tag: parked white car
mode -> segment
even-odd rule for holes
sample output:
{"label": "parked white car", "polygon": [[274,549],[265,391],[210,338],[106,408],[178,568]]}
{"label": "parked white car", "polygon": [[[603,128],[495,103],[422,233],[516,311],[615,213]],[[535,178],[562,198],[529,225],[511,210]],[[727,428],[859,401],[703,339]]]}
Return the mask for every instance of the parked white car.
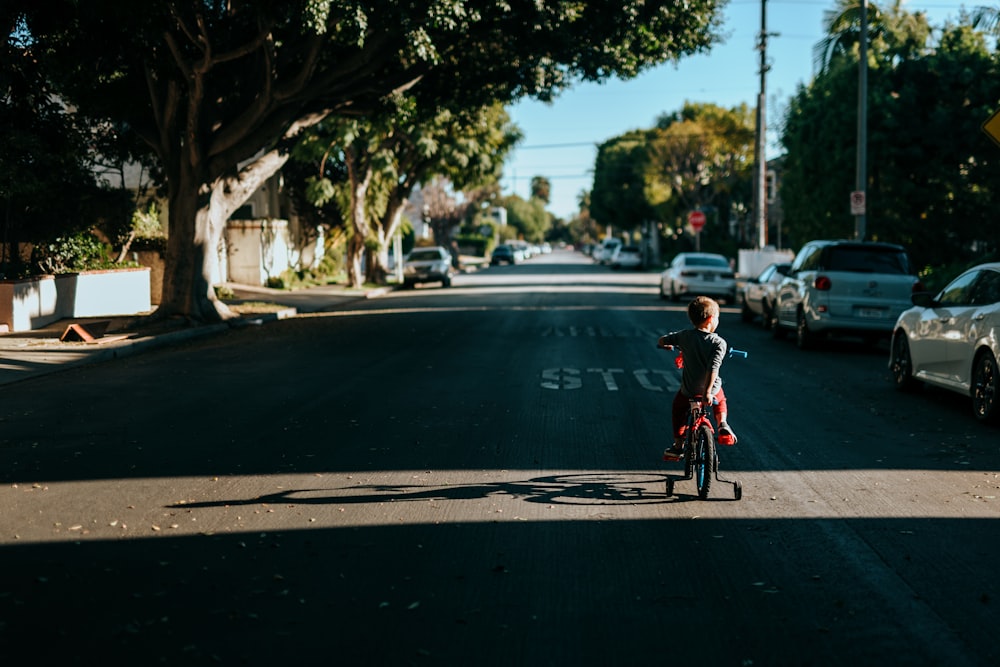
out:
{"label": "parked white car", "polygon": [[405,257],[403,274],[404,286],[411,286],[418,283],[435,282],[441,282],[444,287],[450,287],[453,273],[451,253],[445,248],[440,246],[415,248]]}
{"label": "parked white car", "polygon": [[746,281],[741,292],[741,317],[744,322],[750,322],[759,316],[765,329],[769,329],[773,325],[775,305],[778,287],[790,269],[791,263],[771,263],[755,277]]}
{"label": "parked white car", "polygon": [[614,252],[609,262],[612,269],[631,268],[640,268],[642,265],[642,256],[640,248],[636,246],[619,246]]}
{"label": "parked white car", "polygon": [[602,264],[608,264],[614,253],[622,244],[621,240],[614,238],[606,238],[601,244],[594,249],[593,254],[594,260]]}
{"label": "parked white car", "polygon": [[974,416],[981,421],[1000,422],[1000,374],[997,361],[1000,357],[1000,263],[987,263],[971,268],[960,275],[935,296],[925,292],[914,294],[912,300],[914,306],[901,314],[896,322],[891,344],[889,366],[895,386],[902,390],[914,389],[924,382],[971,397]]}
{"label": "parked white car", "polygon": [[860,336],[870,342],[889,337],[900,314],[912,305],[911,298],[914,293],[923,289],[910,267],[909,258],[904,248],[896,244],[840,240],[818,240],[807,243],[796,255],[788,274],[778,289],[774,335],[780,339],[788,329],[795,331],[797,345],[803,349],[810,347],[818,338],[832,334]]}
{"label": "parked white car", "polygon": [[730,304],[735,302],[736,290],[735,274],[727,258],[719,254],[690,252],[676,255],[667,269],[660,274],[660,298],[675,300],[684,297],[708,296],[720,298]]}
{"label": "parked white car", "polygon": [[530,246],[527,242],[520,240],[513,240],[508,242],[512,249],[513,249],[516,261],[520,262],[531,258]]}

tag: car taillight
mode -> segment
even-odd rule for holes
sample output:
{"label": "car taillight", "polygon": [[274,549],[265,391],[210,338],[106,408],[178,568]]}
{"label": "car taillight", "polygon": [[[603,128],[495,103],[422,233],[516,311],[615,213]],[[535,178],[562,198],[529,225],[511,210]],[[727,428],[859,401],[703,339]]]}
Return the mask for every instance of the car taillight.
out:
{"label": "car taillight", "polygon": [[816,276],[814,283],[815,289],[822,291],[827,291],[831,289],[832,283],[828,276]]}

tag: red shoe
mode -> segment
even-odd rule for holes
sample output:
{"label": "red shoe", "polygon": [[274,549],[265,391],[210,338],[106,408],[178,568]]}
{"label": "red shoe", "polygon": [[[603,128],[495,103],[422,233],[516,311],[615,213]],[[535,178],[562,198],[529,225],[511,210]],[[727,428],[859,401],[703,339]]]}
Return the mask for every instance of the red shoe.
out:
{"label": "red shoe", "polygon": [[683,457],[684,451],[684,444],[683,439],[678,438],[672,446],[664,450],[663,455],[663,461],[678,461]]}
{"label": "red shoe", "polygon": [[737,442],[737,438],[727,423],[722,423],[719,428],[718,441],[721,444],[727,446],[734,446]]}

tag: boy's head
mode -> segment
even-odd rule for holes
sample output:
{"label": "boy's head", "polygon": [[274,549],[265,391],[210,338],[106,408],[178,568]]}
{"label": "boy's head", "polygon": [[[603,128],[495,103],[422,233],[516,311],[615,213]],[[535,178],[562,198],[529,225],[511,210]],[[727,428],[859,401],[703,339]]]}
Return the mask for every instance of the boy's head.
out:
{"label": "boy's head", "polygon": [[688,305],[688,315],[691,322],[695,327],[703,328],[709,325],[710,320],[714,320],[715,326],[711,327],[712,332],[717,328],[720,311],[719,304],[714,300],[708,297],[702,296],[698,296]]}

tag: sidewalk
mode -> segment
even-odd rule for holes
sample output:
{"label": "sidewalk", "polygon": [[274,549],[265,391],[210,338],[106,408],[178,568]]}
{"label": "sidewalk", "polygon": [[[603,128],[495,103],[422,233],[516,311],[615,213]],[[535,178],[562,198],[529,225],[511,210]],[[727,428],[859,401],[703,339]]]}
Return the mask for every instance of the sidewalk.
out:
{"label": "sidewalk", "polygon": [[[75,366],[126,357],[154,347],[226,331],[231,323],[189,327],[179,323],[172,331],[169,327],[158,329],[155,334],[129,328],[136,315],[61,320],[36,330],[0,334],[0,386]],[[253,301],[279,304],[287,308],[278,312],[248,316],[233,322],[232,326],[294,317],[298,313],[320,312],[354,301],[375,297],[390,291],[392,287],[367,290],[350,289],[342,285],[330,285],[294,291],[277,290],[261,287],[226,284],[236,297],[228,303]],[[92,342],[81,341],[80,333],[85,337],[90,333],[94,333]],[[72,325],[77,325],[77,329],[70,332],[66,340],[61,340]]]}

